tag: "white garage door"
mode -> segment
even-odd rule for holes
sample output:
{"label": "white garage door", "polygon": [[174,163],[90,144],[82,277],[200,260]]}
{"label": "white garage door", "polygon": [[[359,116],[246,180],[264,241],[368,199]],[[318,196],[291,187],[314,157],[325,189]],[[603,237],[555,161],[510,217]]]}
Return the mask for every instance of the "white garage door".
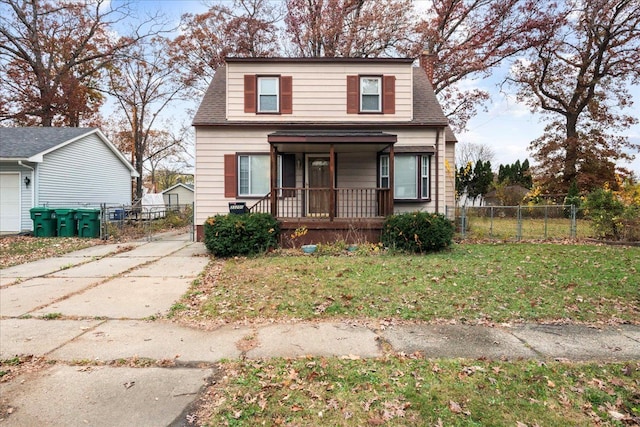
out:
{"label": "white garage door", "polygon": [[20,231],[20,173],[0,173],[0,232],[16,232]]}

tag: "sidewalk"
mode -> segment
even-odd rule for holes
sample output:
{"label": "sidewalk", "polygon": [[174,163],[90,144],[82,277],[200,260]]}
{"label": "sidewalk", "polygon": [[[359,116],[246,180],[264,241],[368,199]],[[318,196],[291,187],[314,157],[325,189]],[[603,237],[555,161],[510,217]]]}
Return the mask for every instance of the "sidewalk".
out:
{"label": "sidewalk", "polygon": [[[210,260],[203,246],[186,240],[187,236],[167,236],[165,240],[133,243],[130,251],[117,253],[117,245],[105,245],[0,271],[0,359],[7,359],[20,355],[43,356],[56,363],[40,371],[0,385],[0,409],[4,415],[9,407],[12,413],[0,421],[0,425],[13,426],[39,425],[144,426],[185,425],[183,412],[196,398],[214,372],[213,364],[224,358],[252,358],[314,356],[356,356],[365,358],[383,356],[383,348],[406,353],[421,352],[427,357],[568,359],[580,361],[640,360],[640,327],[626,325],[599,329],[580,326],[523,325],[496,328],[460,325],[426,325],[394,326],[381,330],[341,322],[274,324],[251,327],[226,326],[213,331],[204,331],[161,320]],[[113,367],[113,361],[150,359],[171,362],[172,367]],[[243,351],[248,337],[257,345]]]}

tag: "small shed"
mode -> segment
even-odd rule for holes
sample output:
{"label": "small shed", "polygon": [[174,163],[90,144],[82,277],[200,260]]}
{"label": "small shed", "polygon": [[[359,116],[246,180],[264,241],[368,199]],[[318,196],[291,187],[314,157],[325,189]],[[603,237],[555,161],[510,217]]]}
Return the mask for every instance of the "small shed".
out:
{"label": "small shed", "polygon": [[98,128],[23,127],[19,128],[0,128],[0,226],[0,232],[7,233],[29,231],[33,228],[30,212],[31,207],[42,206],[58,208],[99,207],[101,203],[114,204],[131,204],[132,178],[139,176],[132,165]]}
{"label": "small shed", "polygon": [[193,185],[189,184],[179,183],[162,192],[165,204],[167,208],[180,206],[191,205],[194,200],[194,190]]}

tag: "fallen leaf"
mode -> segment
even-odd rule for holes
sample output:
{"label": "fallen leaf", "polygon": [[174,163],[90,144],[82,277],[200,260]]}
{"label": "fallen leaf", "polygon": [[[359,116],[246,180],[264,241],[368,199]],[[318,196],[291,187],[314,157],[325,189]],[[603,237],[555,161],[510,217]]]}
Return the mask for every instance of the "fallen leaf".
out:
{"label": "fallen leaf", "polygon": [[458,414],[462,413],[462,409],[460,405],[456,402],[451,400],[449,402],[449,408],[453,413]]}

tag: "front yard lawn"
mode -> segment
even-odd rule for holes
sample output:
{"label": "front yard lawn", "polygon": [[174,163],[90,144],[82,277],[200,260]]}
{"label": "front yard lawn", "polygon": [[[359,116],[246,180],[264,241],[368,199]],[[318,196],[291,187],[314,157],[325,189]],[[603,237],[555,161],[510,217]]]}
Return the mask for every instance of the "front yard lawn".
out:
{"label": "front yard lawn", "polygon": [[386,319],[435,322],[452,320],[473,323],[526,321],[530,322],[557,321],[620,323],[640,323],[640,248],[577,244],[549,244],[514,243],[510,244],[459,244],[449,251],[429,255],[283,256],[267,256],[216,261],[180,304],[185,313],[226,322],[273,319],[279,320]]}
{"label": "front yard lawn", "polygon": [[104,243],[104,241],[97,239],[62,237],[47,238],[23,236],[6,236],[0,238],[0,269],[45,258],[57,256],[88,247]]}
{"label": "front yard lawn", "polygon": [[635,425],[640,419],[640,366],[637,362],[608,364],[541,363],[537,361],[502,362],[478,360],[426,360],[417,355],[371,360],[362,360],[327,358],[275,359],[264,361],[229,361],[221,364],[217,384],[209,388],[202,398],[198,423],[213,426],[278,426],[518,426],[614,426]]}

